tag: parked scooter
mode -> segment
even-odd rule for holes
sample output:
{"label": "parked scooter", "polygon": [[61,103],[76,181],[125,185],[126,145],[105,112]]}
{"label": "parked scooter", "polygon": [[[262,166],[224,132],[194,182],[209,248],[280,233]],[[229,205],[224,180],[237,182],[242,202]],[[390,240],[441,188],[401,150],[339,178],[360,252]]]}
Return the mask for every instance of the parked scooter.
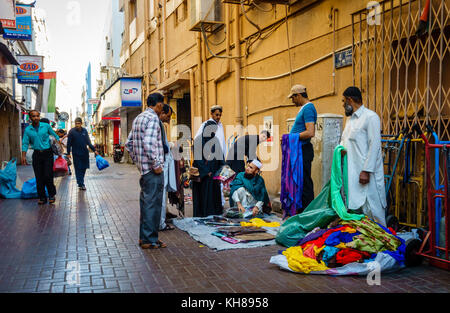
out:
{"label": "parked scooter", "polygon": [[124,153],[124,147],[123,147],[119,144],[115,144],[114,147],[113,159],[115,163],[120,163],[121,159],[122,160]]}

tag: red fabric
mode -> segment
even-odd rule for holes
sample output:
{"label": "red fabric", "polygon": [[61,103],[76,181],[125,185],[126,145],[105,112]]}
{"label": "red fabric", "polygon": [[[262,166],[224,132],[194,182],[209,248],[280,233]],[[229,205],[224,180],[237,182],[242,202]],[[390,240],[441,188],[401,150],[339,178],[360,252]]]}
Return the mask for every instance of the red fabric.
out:
{"label": "red fabric", "polygon": [[394,230],[390,227],[388,227],[388,228],[395,237],[397,234],[395,231],[396,230]]}
{"label": "red fabric", "polygon": [[54,171],[55,172],[67,172],[68,170],[68,165],[66,160],[61,156],[60,156],[55,160],[54,165],[53,169]]}
{"label": "red fabric", "polygon": [[320,248],[321,247],[325,244],[326,239],[333,233],[344,229],[348,227],[346,226],[342,226],[342,227],[331,229],[323,234],[322,236],[315,240],[304,243],[301,247],[303,249],[308,245],[310,244],[315,245]]}
{"label": "red fabric", "polygon": [[336,255],[336,262],[343,265],[359,261],[370,257],[370,253],[349,248],[347,249],[343,249],[339,251]]}
{"label": "red fabric", "polygon": [[313,259],[316,259],[315,251],[314,249],[315,245],[311,245],[311,246],[303,251],[303,255],[306,257]]}

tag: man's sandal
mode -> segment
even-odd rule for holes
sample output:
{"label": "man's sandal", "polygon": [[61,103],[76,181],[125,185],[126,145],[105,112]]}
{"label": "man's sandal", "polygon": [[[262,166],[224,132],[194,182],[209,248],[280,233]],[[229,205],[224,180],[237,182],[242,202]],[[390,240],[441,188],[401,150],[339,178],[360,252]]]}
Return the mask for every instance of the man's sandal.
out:
{"label": "man's sandal", "polygon": [[163,242],[159,240],[158,239],[157,244],[159,247],[160,248],[167,248],[167,245]]}
{"label": "man's sandal", "polygon": [[160,231],[174,230],[175,228],[175,227],[168,224],[165,225],[167,226]]}

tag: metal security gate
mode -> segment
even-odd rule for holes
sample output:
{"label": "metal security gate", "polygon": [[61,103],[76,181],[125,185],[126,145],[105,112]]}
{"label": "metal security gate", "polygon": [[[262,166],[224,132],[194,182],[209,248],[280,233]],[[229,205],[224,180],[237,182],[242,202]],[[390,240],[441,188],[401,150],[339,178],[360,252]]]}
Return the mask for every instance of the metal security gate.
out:
{"label": "metal security gate", "polygon": [[[425,125],[431,124],[441,140],[450,140],[450,0],[389,0],[381,2],[370,1],[367,8],[352,14],[353,54],[353,84],[362,88],[364,104],[379,114],[382,121],[382,129],[384,134],[398,134],[403,129],[412,127],[416,122],[425,130]],[[418,33],[420,17],[428,19],[428,31]]]}

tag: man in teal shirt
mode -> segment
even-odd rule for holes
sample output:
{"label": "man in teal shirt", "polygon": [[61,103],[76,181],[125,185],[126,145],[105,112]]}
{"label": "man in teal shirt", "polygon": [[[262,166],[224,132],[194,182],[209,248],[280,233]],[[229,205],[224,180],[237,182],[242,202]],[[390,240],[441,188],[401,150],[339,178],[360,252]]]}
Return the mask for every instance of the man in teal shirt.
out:
{"label": "man in teal shirt", "polygon": [[55,201],[56,189],[54,183],[53,162],[54,164],[53,152],[51,146],[50,135],[58,139],[59,137],[49,124],[43,123],[40,122],[40,112],[32,109],[29,114],[32,124],[25,129],[22,144],[22,165],[27,165],[26,157],[26,153],[31,142],[34,152],[32,158],[33,162],[32,163],[36,179],[37,189],[40,205],[47,203],[47,198],[45,188],[47,188],[49,199],[49,203],[54,203]]}
{"label": "man in teal shirt", "polygon": [[314,199],[314,188],[311,176],[311,165],[314,158],[314,152],[311,140],[315,135],[315,125],[317,121],[317,112],[313,103],[309,101],[306,87],[302,85],[294,85],[289,96],[288,96],[297,107],[301,107],[290,133],[291,134],[299,134],[299,138],[302,142],[303,162],[303,177],[302,212]]}

